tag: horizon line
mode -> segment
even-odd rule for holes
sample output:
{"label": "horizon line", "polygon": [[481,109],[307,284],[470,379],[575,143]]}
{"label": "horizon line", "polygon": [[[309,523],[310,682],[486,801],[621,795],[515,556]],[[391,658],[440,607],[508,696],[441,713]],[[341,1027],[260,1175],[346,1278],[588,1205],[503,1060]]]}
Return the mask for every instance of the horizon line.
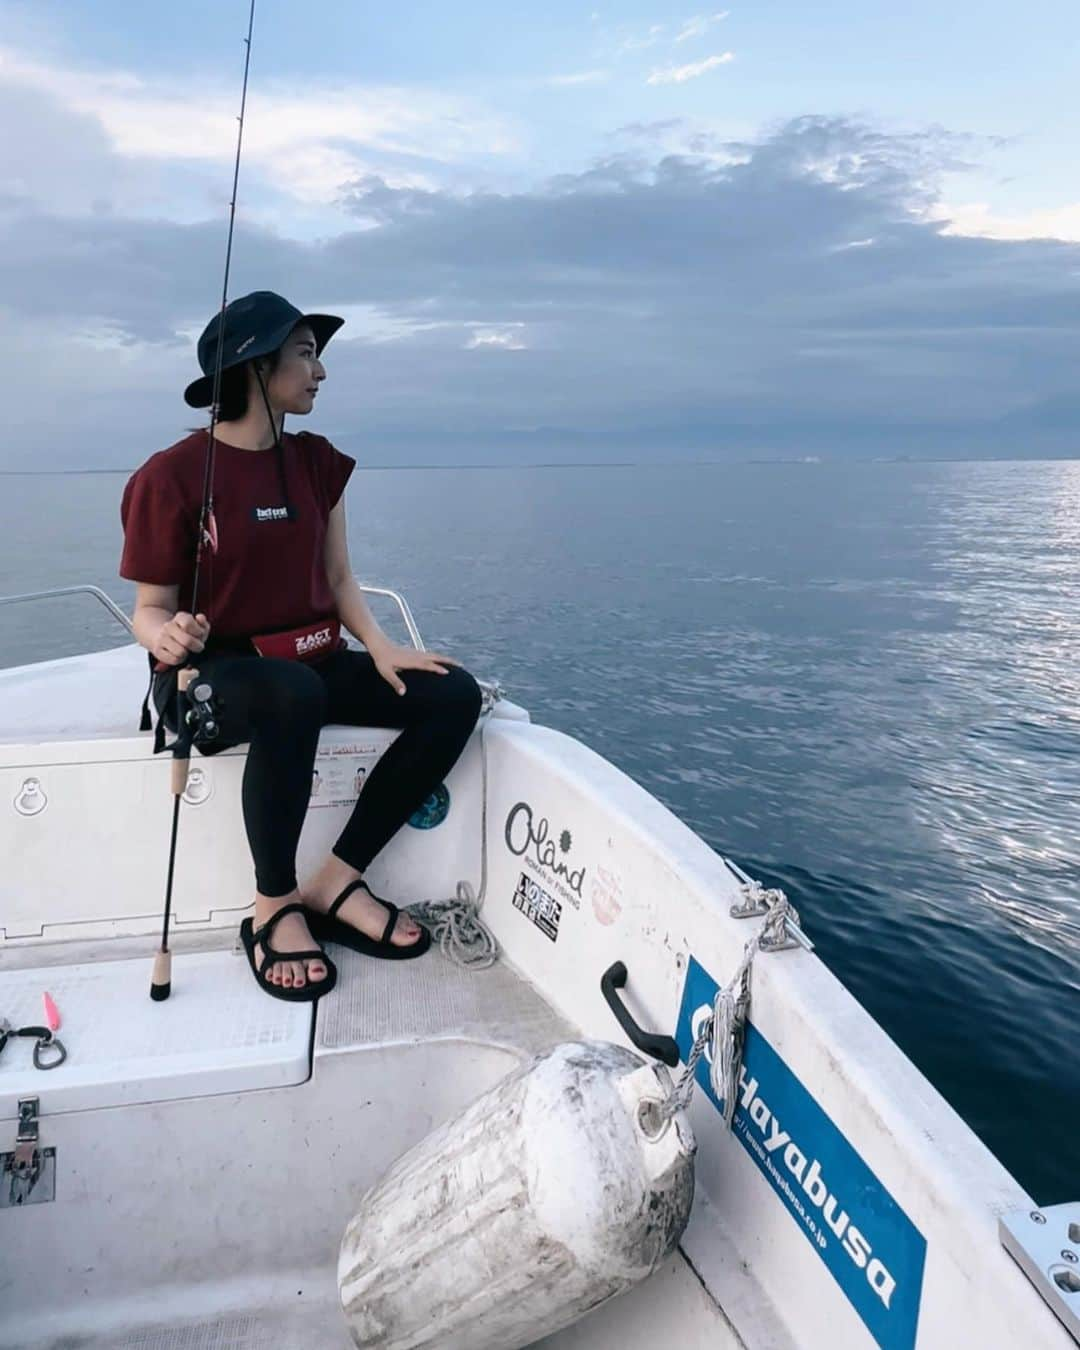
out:
{"label": "horizon line", "polygon": [[[827,457],[818,455],[735,459],[714,459],[559,461],[428,463],[355,464],[356,471],[397,471],[481,469],[498,470],[533,468],[565,469],[647,467],[730,467],[756,465],[798,465],[808,467],[843,464],[848,466],[863,465],[943,463],[1056,463],[1080,460],[1080,451],[1054,456],[990,455],[919,456]],[[102,467],[61,469],[0,469],[0,476],[72,476],[132,474],[141,466],[108,468]]]}

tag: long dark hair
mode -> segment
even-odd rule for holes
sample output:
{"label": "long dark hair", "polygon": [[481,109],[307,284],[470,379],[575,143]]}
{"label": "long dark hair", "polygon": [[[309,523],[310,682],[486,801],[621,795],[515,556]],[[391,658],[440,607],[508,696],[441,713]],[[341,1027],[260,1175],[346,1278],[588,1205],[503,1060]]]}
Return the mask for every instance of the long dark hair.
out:
{"label": "long dark hair", "polygon": [[[252,363],[247,362],[222,371],[218,420],[223,422],[239,420],[247,413],[249,405],[248,369]],[[278,349],[257,359],[266,363],[268,375],[273,373],[280,360],[282,349]]]}

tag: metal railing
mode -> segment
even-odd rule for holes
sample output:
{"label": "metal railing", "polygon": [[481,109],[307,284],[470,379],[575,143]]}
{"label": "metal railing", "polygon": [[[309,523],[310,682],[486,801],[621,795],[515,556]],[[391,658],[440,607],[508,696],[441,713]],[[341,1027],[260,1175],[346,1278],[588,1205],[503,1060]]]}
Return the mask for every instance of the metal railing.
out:
{"label": "metal railing", "polygon": [[[107,608],[114,618],[122,624],[129,634],[134,634],[131,620],[101,588],[88,584],[72,586],[0,597],[0,606],[79,594],[89,594]],[[402,595],[390,589],[366,585],[356,578],[361,591],[367,594],[384,596],[393,600],[397,605],[414,647],[418,650],[424,650],[424,646],[410,608]]]}
{"label": "metal railing", "polygon": [[86,584],[74,586],[0,597],[0,606],[77,594],[89,594],[106,607],[109,611],[125,628],[129,634],[133,633],[132,623],[126,615],[102,589],[93,585]]}
{"label": "metal railing", "polygon": [[362,592],[373,595],[380,595],[391,598],[397,605],[415,649],[420,650],[425,650],[423,643],[409,607],[403,596],[397,592],[389,589],[365,585],[355,578]]}

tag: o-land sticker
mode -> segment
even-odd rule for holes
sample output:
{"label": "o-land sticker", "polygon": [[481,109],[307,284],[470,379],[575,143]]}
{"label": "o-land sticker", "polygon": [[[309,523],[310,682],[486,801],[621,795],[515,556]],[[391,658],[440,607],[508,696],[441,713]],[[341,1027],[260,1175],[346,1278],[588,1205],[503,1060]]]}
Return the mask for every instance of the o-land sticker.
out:
{"label": "o-land sticker", "polygon": [[[882,1350],[911,1350],[915,1343],[927,1242],[873,1172],[760,1032],[747,1022],[733,1132],[816,1251]],[[684,1063],[687,1059],[696,1033],[711,1011],[718,985],[692,956],[688,967],[676,1035]],[[707,1062],[701,1057],[695,1078],[719,1111],[724,1105],[712,1091]]]}
{"label": "o-land sticker", "polygon": [[525,866],[575,910],[580,910],[582,891],[586,875],[586,866],[575,866],[569,856],[574,844],[573,835],[568,828],[553,830],[545,816],[537,818],[530,803],[520,800],[509,810],[504,827],[504,838],[507,848],[515,857],[523,859]]}

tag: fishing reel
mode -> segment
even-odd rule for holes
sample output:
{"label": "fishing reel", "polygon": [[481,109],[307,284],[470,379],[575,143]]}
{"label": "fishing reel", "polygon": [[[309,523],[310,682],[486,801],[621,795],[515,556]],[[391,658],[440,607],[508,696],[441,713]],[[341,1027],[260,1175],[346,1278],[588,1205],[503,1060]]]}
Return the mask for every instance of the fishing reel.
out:
{"label": "fishing reel", "polygon": [[187,689],[185,695],[186,709],[184,715],[184,722],[191,742],[200,745],[216,741],[221,731],[219,718],[221,703],[210,682],[206,678],[197,677]]}

